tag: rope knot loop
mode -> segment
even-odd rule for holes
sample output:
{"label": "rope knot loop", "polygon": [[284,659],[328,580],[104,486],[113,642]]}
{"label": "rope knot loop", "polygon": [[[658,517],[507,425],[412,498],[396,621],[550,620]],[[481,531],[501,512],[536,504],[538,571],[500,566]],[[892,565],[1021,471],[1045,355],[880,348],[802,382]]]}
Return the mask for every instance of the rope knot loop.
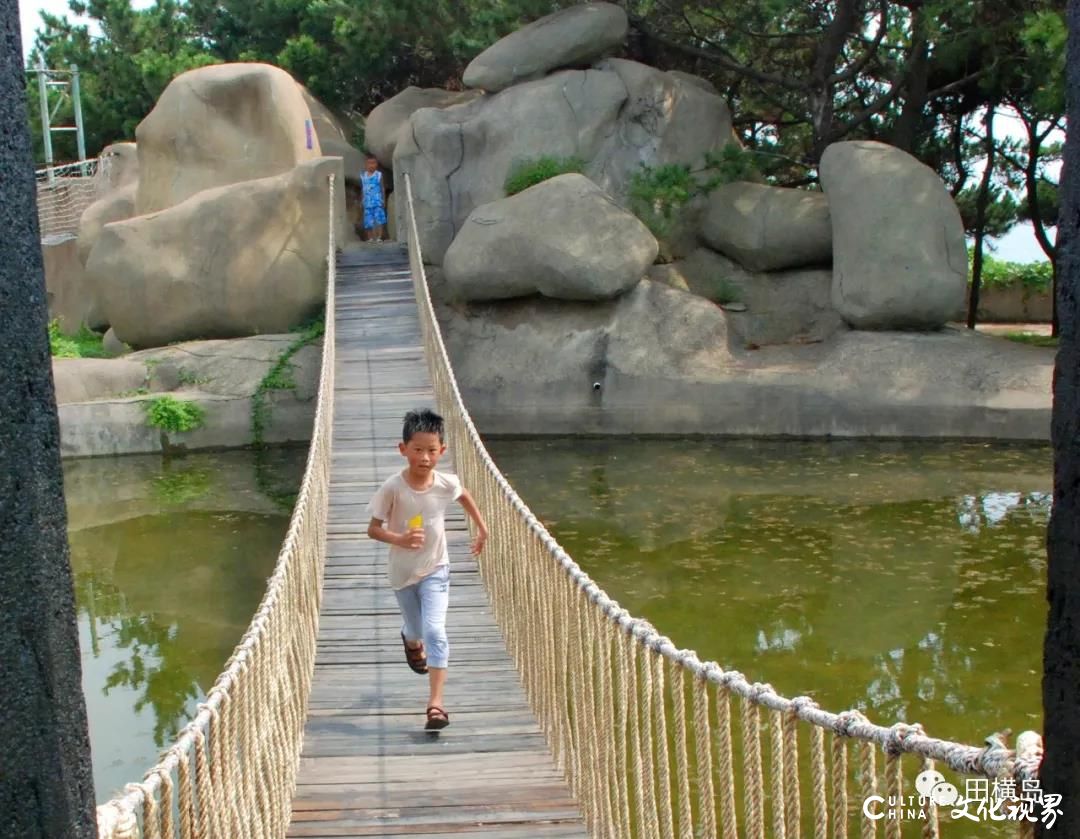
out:
{"label": "rope knot loop", "polygon": [[751,685],[750,692],[750,698],[757,704],[764,704],[764,697],[771,695],[775,695],[775,691],[769,683],[756,682]]}
{"label": "rope knot loop", "polygon": [[715,684],[720,685],[725,674],[719,664],[714,661],[708,661],[698,670],[697,677]]}
{"label": "rope knot loop", "polygon": [[849,709],[838,714],[833,730],[839,735],[845,737],[851,737],[855,736],[855,729],[867,723],[867,719],[860,711]]}
{"label": "rope knot loop", "polygon": [[896,756],[912,751],[910,744],[912,738],[925,735],[921,724],[909,724],[901,722],[896,722],[890,728],[884,746],[886,754]]}
{"label": "rope knot loop", "polygon": [[804,715],[807,711],[818,708],[818,704],[810,697],[804,695],[795,697],[791,700],[790,713],[797,718],[804,718]]}

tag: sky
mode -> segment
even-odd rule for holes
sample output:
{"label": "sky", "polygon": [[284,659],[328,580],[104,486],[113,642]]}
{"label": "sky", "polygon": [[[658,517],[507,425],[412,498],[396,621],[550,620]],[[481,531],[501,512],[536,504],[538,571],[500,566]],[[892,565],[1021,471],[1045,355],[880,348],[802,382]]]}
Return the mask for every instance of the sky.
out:
{"label": "sky", "polygon": [[[1034,236],[1030,224],[1022,224],[1017,226],[1001,239],[991,241],[994,255],[1000,259],[1018,262],[1042,261],[1045,257]],[[22,40],[24,55],[28,53],[33,42],[35,30],[40,26],[40,10],[59,15],[70,14],[67,0],[19,0]],[[152,0],[134,0],[134,7],[139,8],[151,5]],[[1017,124],[1009,126],[1007,121],[1007,133],[1013,133],[1021,130]]]}

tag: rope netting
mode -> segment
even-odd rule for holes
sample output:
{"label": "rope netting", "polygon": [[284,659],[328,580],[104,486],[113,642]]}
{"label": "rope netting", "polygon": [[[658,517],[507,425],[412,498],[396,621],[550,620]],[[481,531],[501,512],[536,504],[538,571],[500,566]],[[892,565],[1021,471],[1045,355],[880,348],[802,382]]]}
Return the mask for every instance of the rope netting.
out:
{"label": "rope netting", "polygon": [[99,165],[99,159],[95,159],[36,171],[37,204],[41,239],[45,241],[56,238],[71,237],[77,235],[80,218],[87,207],[103,195],[108,187],[106,165]]}
{"label": "rope netting", "polygon": [[[912,835],[936,838],[949,810],[919,796],[903,779],[944,766],[961,775],[1022,782],[1036,780],[1043,747],[1035,732],[1021,734],[1015,752],[999,742],[979,748],[928,737],[918,724],[875,725],[856,709],[830,714],[808,697],[788,698],[676,646],[644,620],[635,618],[606,595],[557,543],[504,478],[488,454],[462,400],[431,304],[417,232],[409,175],[404,176],[409,255],[429,366],[458,472],[488,520],[491,537],[479,564],[494,612],[542,729],[584,812],[592,837],[681,837],[781,839],[806,835],[816,839]],[[918,828],[904,826],[903,817],[872,819],[863,814],[863,802],[881,795],[881,810],[914,797],[921,803]],[[1019,837],[1034,835],[1029,820],[1014,823]]]}
{"label": "rope netting", "polygon": [[265,593],[248,628],[198,712],[141,783],[129,784],[124,793],[97,808],[99,839],[176,839],[267,839],[284,836],[288,826],[314,665],[325,554],[335,363],[335,177],[329,177],[326,317],[318,400],[306,468],[286,536]]}

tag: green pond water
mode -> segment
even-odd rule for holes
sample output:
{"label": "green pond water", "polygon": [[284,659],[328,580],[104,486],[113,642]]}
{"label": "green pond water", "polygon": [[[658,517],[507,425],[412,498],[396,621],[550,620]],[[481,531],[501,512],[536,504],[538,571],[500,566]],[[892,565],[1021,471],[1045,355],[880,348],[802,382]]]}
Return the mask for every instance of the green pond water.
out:
{"label": "green pond water", "polygon": [[250,452],[227,452],[165,460],[158,455],[65,461],[64,470],[71,551],[96,794],[99,803],[108,800],[128,782],[137,781],[193,715],[252,618],[280,550],[306,458],[306,450],[284,449],[257,455]]}
{"label": "green pond water", "polygon": [[808,695],[831,712],[857,707],[876,723],[920,722],[930,735],[977,745],[997,729],[1041,729],[1041,648],[1046,616],[1044,532],[1050,509],[1052,454],[1048,447],[972,443],[735,441],[729,440],[496,439],[487,442],[495,460],[538,517],[595,581],[632,613],[647,619],[676,643],[790,696]]}

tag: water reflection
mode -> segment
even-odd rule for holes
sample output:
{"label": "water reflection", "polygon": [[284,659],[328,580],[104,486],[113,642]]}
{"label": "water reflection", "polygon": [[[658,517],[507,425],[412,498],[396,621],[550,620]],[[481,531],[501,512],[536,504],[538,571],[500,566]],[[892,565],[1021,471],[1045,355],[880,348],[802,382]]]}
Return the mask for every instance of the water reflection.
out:
{"label": "water reflection", "polygon": [[265,453],[229,452],[165,461],[158,456],[69,461],[64,464],[70,540],[96,788],[99,801],[106,800],[126,783],[138,779],[194,712],[245,629],[264,590],[285,533],[289,504],[299,482],[306,454],[300,449]]}
{"label": "water reflection", "polygon": [[1007,724],[1015,730],[1039,726],[1042,633],[1045,625],[1045,526],[1051,502],[1050,454],[1048,448],[982,444],[581,439],[488,441],[494,457],[524,498],[589,574],[630,611],[647,618],[672,639],[791,696],[806,694],[833,711],[856,707],[883,725],[896,720],[923,723],[931,734],[975,743]]}

